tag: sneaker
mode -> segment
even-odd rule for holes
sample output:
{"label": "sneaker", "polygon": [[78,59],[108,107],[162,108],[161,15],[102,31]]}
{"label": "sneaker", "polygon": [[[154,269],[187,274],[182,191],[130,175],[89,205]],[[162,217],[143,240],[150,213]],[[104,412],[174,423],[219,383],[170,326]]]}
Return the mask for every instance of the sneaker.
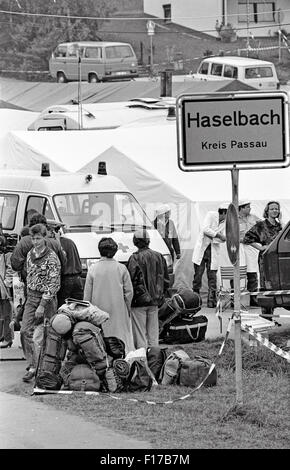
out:
{"label": "sneaker", "polygon": [[29,369],[23,377],[22,380],[25,382],[31,382],[29,381],[35,377],[35,369]]}

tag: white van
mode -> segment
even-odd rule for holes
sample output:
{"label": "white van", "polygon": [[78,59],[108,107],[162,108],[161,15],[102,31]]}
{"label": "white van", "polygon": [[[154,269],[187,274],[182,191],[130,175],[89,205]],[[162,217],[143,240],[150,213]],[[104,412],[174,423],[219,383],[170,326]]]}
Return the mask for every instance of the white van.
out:
{"label": "white van", "polygon": [[244,57],[224,56],[219,56],[215,57],[208,57],[201,62],[196,73],[192,74],[191,77],[195,80],[202,80],[206,81],[217,80],[237,80],[257,89],[265,90],[269,91],[278,89],[280,85],[274,64],[271,62]]}
{"label": "white van", "polygon": [[173,270],[171,256],[167,246],[159,233],[153,226],[141,206],[123,183],[117,178],[106,174],[105,162],[100,162],[98,174],[70,173],[50,173],[48,164],[43,164],[40,172],[20,170],[2,170],[0,177],[0,220],[3,232],[11,236],[15,233],[19,235],[23,226],[27,224],[32,214],[36,211],[46,216],[48,222],[60,222],[65,224],[63,231],[65,236],[72,239],[76,244],[83,264],[83,276],[85,276],[88,267],[100,257],[98,243],[102,237],[112,237],[118,244],[118,250],[114,258],[123,263],[127,263],[129,256],[137,249],[133,244],[133,234],[135,230],[143,227],[147,229],[150,237],[150,248],[159,252],[163,255],[166,261],[171,279]]}
{"label": "white van", "polygon": [[50,75],[60,83],[71,81],[84,80],[93,83],[116,79],[133,78],[138,76],[138,65],[136,55],[131,45],[127,43],[115,42],[101,42],[86,41],[82,42],[71,42],[59,44],[53,52],[49,61],[49,69]]}

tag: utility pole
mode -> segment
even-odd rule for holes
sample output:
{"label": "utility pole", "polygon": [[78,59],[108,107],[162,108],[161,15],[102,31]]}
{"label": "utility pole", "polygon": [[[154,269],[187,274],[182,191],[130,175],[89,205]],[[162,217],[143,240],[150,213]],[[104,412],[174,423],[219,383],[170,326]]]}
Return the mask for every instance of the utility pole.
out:
{"label": "utility pole", "polygon": [[246,45],[247,53],[247,57],[249,54],[250,45],[249,38],[249,19],[250,11],[249,0],[247,0],[247,41]]}

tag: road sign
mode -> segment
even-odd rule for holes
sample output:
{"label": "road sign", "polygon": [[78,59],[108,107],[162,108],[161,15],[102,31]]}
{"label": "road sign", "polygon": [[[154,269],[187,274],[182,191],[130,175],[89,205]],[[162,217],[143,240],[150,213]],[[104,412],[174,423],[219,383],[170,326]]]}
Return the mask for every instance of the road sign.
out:
{"label": "road sign", "polygon": [[235,205],[231,203],[228,208],[226,218],[226,242],[228,255],[232,264],[232,265],[236,265],[239,251],[239,246],[240,242],[239,237],[239,225],[238,214]]}
{"label": "road sign", "polygon": [[263,168],[279,168],[290,165],[289,150],[288,97],[285,91],[276,91],[272,92],[223,92],[208,94],[197,93],[189,95],[182,95],[177,98],[177,126],[178,148],[178,163],[181,170],[186,171],[231,170],[234,166],[238,169]]}
{"label": "road sign", "polygon": [[147,28],[147,32],[150,37],[151,34],[151,36],[155,34],[155,24],[152,20],[148,20],[146,24]]}

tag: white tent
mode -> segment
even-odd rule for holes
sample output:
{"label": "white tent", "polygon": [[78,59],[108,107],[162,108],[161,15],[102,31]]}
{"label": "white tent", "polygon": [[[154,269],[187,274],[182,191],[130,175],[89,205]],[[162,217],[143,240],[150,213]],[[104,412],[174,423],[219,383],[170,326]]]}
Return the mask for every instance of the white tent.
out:
{"label": "white tent", "polygon": [[[97,172],[98,161],[106,161],[108,173],[120,177],[144,207],[151,219],[154,215],[154,210],[159,203],[169,203],[172,207],[172,216],[177,226],[184,254],[181,261],[177,266],[183,274],[176,277],[190,285],[192,276],[191,253],[202,221],[206,212],[218,208],[219,202],[231,200],[231,178],[230,171],[209,172],[183,172],[177,167],[176,122],[164,120],[162,124],[148,125],[142,124],[104,131],[50,132],[11,132],[1,151],[2,159],[9,154],[27,169],[31,165],[46,161],[56,163],[57,167],[70,171],[78,171]],[[290,168],[270,170],[240,170],[239,199],[251,199],[253,212],[262,217],[263,208],[268,200],[277,200],[281,201],[284,223],[290,219],[290,189],[289,184]],[[0,159],[0,169],[4,161]]]}

